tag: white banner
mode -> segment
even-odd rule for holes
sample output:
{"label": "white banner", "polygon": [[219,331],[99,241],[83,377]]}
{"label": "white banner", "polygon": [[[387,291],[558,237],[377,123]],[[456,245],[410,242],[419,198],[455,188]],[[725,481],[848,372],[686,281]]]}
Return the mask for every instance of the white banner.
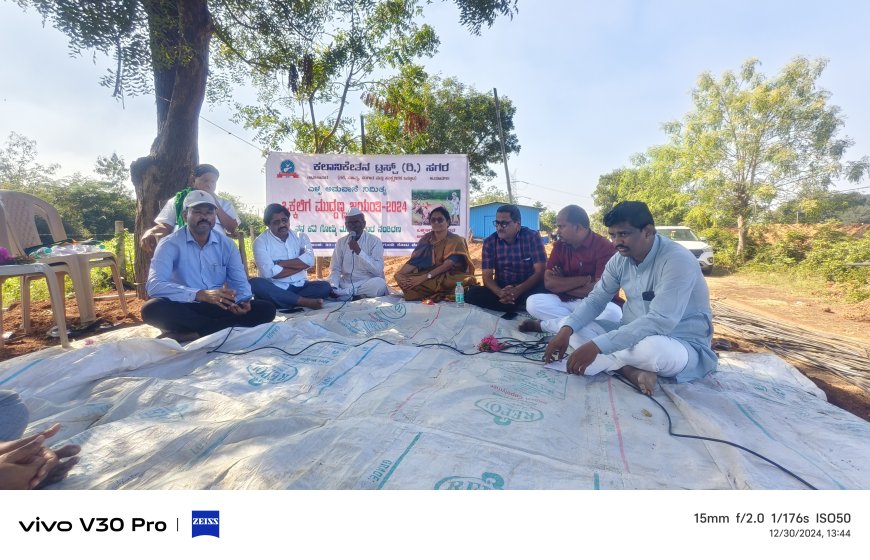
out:
{"label": "white banner", "polygon": [[435,207],[442,206],[452,215],[450,231],[464,237],[468,236],[468,164],[466,155],[367,155],[303,154],[271,152],[266,161],[266,203],[280,203],[290,211],[294,231],[307,233],[318,256],[330,256],[337,239],[345,235],[344,216],[351,208],[358,208],[365,214],[367,231],[382,240],[386,255],[407,255],[414,249],[419,239],[430,230],[428,215]]}

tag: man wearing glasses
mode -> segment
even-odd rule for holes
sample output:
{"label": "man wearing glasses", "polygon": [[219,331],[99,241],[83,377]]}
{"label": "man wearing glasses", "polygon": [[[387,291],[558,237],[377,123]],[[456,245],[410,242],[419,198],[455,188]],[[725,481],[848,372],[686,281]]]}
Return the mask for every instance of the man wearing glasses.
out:
{"label": "man wearing glasses", "polygon": [[254,257],[260,277],[251,279],[250,285],[254,295],[259,299],[270,301],[281,311],[291,309],[297,305],[314,309],[321,309],[324,298],[328,297],[331,291],[330,283],[323,281],[307,281],[307,270],[314,265],[314,256],[310,239],[303,233],[295,234],[289,227],[289,211],[281,205],[273,203],[268,205],[264,212],[264,222],[268,227],[267,231],[257,237],[253,244]]}
{"label": "man wearing glasses", "polygon": [[[687,249],[656,233],[653,218],[646,204],[639,202],[622,202],[605,215],[604,221],[617,252],[608,262],[599,282],[567,319],[544,353],[545,362],[561,361],[570,345],[576,349],[567,359],[566,372],[590,376],[605,371],[619,372],[640,388],[643,393],[651,395],[660,376],[684,382],[700,378],[716,369],[717,358],[711,347],[713,327],[708,288],[695,258]],[[627,297],[619,324],[595,320],[621,288]]]}
{"label": "man wearing glasses", "polygon": [[482,252],[482,274],[484,286],[470,288],[465,297],[466,302],[480,307],[505,312],[511,319],[515,314],[516,310],[524,308],[526,300],[532,294],[545,292],[544,275],[547,258],[543,243],[538,232],[522,226],[519,208],[514,205],[503,205],[497,209],[495,222],[496,231],[484,240]]}

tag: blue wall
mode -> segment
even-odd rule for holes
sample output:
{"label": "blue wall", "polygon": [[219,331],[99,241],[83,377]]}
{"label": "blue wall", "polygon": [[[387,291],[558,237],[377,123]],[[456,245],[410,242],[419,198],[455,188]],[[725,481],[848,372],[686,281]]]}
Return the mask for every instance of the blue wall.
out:
{"label": "blue wall", "polygon": [[[506,203],[496,202],[470,207],[470,225],[474,238],[484,238],[495,232],[495,228],[492,223],[495,219],[496,212],[497,208]],[[522,225],[535,230],[540,230],[539,216],[541,209],[530,206],[517,205],[520,210]]]}

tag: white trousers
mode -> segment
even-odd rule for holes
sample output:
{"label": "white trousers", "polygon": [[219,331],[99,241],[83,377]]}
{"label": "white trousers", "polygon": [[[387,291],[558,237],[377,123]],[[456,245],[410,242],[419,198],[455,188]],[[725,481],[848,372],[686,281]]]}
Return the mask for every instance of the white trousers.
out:
{"label": "white trousers", "polygon": [[[653,335],[643,339],[632,347],[609,354],[599,354],[596,358],[585,370],[585,375],[594,375],[604,371],[615,371],[627,365],[655,373],[660,376],[667,377],[673,377],[682,371],[688,363],[688,352],[684,345],[674,338],[661,335]],[[608,332],[605,328],[593,322],[573,334],[570,338],[570,345],[576,349],[595,337]]]}
{"label": "white trousers", "polygon": [[365,297],[376,297],[386,295],[388,291],[385,279],[380,277],[374,277],[363,281],[351,282],[342,280],[339,287],[343,293],[340,295],[355,295]]}
{"label": "white trousers", "polygon": [[[545,332],[558,332],[564,319],[573,312],[576,307],[580,305],[582,299],[564,302],[555,294],[535,294],[528,297],[526,305],[527,312],[533,317],[541,320],[541,329]],[[621,307],[610,301],[603,312],[598,316],[596,320],[605,320],[617,323],[622,319]]]}

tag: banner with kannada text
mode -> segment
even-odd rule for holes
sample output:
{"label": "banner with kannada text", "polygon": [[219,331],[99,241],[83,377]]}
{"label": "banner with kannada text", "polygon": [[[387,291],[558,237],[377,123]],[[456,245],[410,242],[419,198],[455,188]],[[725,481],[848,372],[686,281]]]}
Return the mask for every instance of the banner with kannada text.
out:
{"label": "banner with kannada text", "polygon": [[464,237],[468,236],[468,164],[466,155],[361,155],[305,154],[271,152],[266,161],[266,203],[279,203],[289,210],[294,231],[303,232],[309,237],[317,256],[330,256],[337,240],[347,234],[343,217],[352,208],[359,208],[365,215],[367,231],[383,240],[385,255],[409,255],[422,236],[430,230],[428,215],[435,207],[442,206],[452,215],[450,231]]}

